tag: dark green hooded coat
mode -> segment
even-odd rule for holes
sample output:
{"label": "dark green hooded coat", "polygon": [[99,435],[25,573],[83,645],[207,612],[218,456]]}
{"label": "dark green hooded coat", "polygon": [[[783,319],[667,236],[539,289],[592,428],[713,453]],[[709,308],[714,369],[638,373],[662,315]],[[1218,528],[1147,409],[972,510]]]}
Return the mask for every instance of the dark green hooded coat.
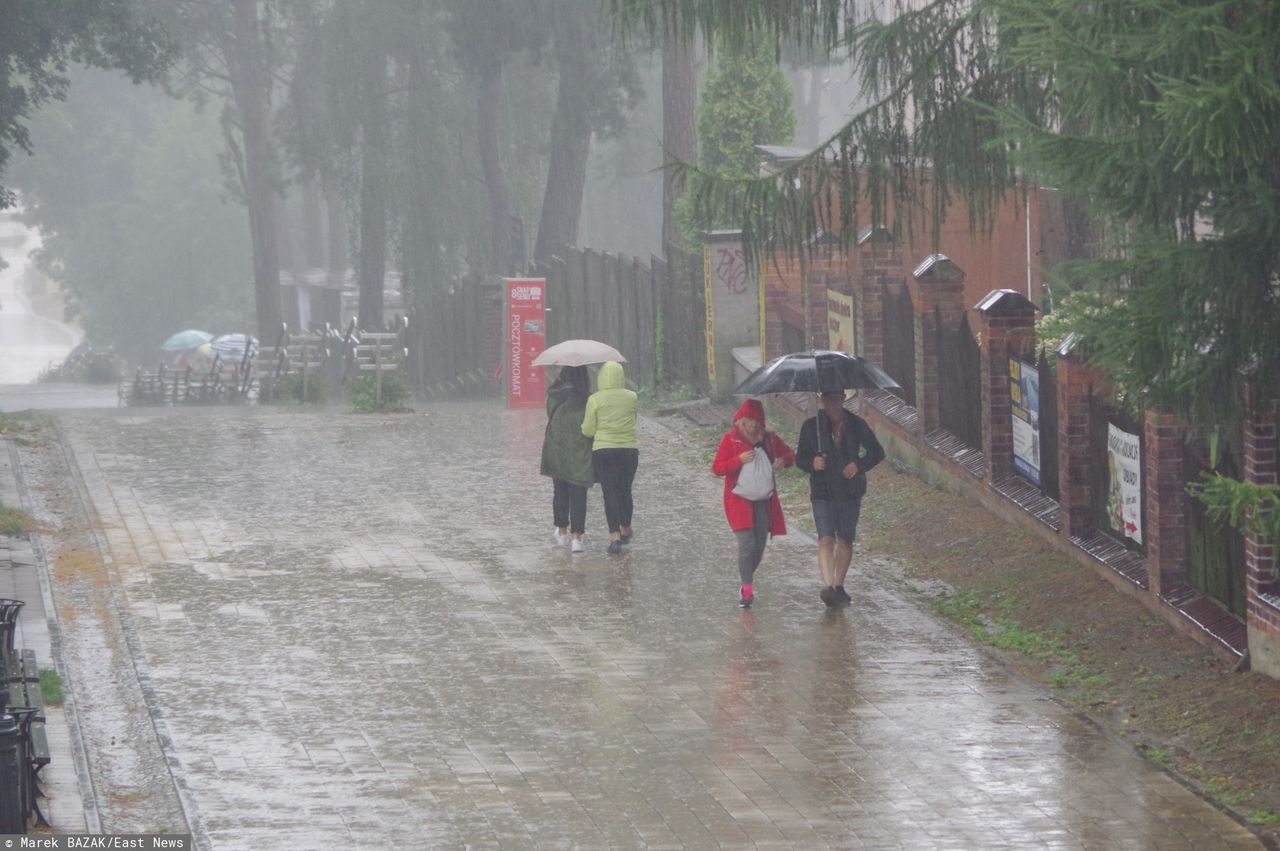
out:
{"label": "dark green hooded coat", "polygon": [[541,474],[588,487],[594,483],[592,464],[592,439],[583,435],[581,429],[587,400],[576,394],[570,383],[557,381],[548,388],[546,406],[549,419],[545,433],[541,459]]}

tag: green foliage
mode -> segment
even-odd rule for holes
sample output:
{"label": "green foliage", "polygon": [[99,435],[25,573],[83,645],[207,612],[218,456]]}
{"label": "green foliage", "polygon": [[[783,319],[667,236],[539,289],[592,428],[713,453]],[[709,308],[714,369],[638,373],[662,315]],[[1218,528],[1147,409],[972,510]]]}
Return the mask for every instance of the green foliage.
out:
{"label": "green foliage", "polygon": [[324,404],[333,394],[332,387],[320,374],[313,372],[306,377],[305,388],[302,374],[295,372],[283,376],[275,382],[272,392],[271,400],[276,403],[285,404],[295,403],[304,404]]}
{"label": "green foliage", "polygon": [[30,517],[20,510],[0,504],[0,534],[11,537],[18,537],[26,534],[32,525]]}
{"label": "green foliage", "polygon": [[94,384],[116,383],[121,380],[125,372],[125,366],[113,350],[92,350],[79,355],[75,352],[62,364],[41,374],[39,381],[63,381]]}
{"label": "green foliage", "polygon": [[[701,169],[707,174],[725,178],[749,178],[755,175],[759,158],[753,147],[762,144],[785,145],[791,143],[795,130],[791,88],[771,49],[745,48],[738,51],[725,51],[718,54],[698,106],[698,127]],[[677,203],[675,214],[688,245],[699,245],[699,234],[710,229],[737,226],[732,218],[705,207],[698,207],[694,196],[686,193]]]}
{"label": "green foliage", "polygon": [[109,346],[134,363],[155,363],[160,341],[188,326],[216,332],[252,326],[251,260],[244,209],[226,199],[218,158],[221,135],[216,117],[196,109],[190,102],[172,99],[159,89],[133,87],[127,80],[97,70],[77,73],[67,101],[44,110],[33,123],[32,133],[41,153],[14,170],[15,184],[22,190],[27,219],[41,229],[44,244],[38,263],[68,295],[68,314],[78,319],[96,346]]}
{"label": "green foliage", "polygon": [[410,395],[409,384],[401,372],[399,370],[382,373],[381,403],[378,399],[376,377],[372,374],[363,374],[352,380],[349,385],[350,400],[354,410],[360,413],[383,412],[396,412],[406,410],[405,403]]}
{"label": "green foliage", "polygon": [[59,706],[65,702],[65,697],[62,679],[56,670],[47,668],[39,669],[39,681],[42,700],[46,705]]}
{"label": "green foliage", "polygon": [[1211,518],[1226,522],[1243,532],[1257,534],[1272,544],[1280,543],[1280,486],[1272,484],[1264,485],[1238,481],[1213,473],[1204,473],[1200,482],[1188,485],[1188,492],[1205,503]]}
{"label": "green foliage", "polygon": [[[98,67],[124,69],[135,82],[158,77],[174,58],[173,42],[154,21],[138,15],[131,0],[83,0],[73,3],[42,0],[9,0],[3,6],[3,25],[0,29],[0,150],[0,174],[4,171],[13,148],[31,153],[34,145],[25,121],[42,105],[65,97],[69,86],[68,66],[72,61]],[[0,185],[0,209],[8,206],[14,201],[8,189]]]}
{"label": "green foliage", "polygon": [[1280,14],[1273,0],[1209,3],[1192,0],[1100,0],[1083,12],[1077,0],[942,0],[916,5],[884,22],[855,0],[614,0],[613,8],[624,24],[660,29],[669,23],[662,10],[730,43],[749,43],[762,32],[829,45],[842,43],[857,61],[873,104],[777,180],[727,179],[685,166],[698,209],[738,219],[751,244],[802,248],[819,228],[835,228],[846,245],[867,219],[898,230],[915,228],[917,216],[931,224],[936,242],[940,220],[960,194],[968,204],[973,227],[984,227],[993,208],[1021,175],[1083,202],[1112,235],[1103,260],[1075,264],[1066,272],[1076,284],[1116,300],[1107,311],[1081,313],[1073,328],[1088,338],[1092,360],[1149,404],[1166,405],[1192,421],[1213,422],[1238,405],[1234,388],[1242,371],[1264,394],[1280,391],[1280,174]]}
{"label": "green foliage", "polygon": [[12,437],[29,433],[33,429],[32,425],[26,415],[18,415],[8,414],[0,412],[0,437]]}
{"label": "green foliage", "polygon": [[754,150],[756,144],[789,144],[794,134],[795,120],[791,105],[792,95],[790,87],[771,50],[750,49],[739,52],[720,53],[708,77],[698,110],[698,126],[701,166],[710,172],[725,175],[750,175],[754,173],[758,157]]}

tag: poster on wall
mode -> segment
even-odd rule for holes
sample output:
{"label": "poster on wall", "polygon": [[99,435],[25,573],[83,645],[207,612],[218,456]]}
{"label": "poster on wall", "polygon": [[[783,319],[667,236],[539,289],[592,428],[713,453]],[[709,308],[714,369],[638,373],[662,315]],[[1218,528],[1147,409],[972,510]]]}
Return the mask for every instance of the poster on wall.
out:
{"label": "poster on wall", "polygon": [[854,354],[856,345],[853,311],[853,296],[828,289],[827,293],[828,315],[828,330],[829,348],[834,351],[839,351]]}
{"label": "poster on wall", "polygon": [[1124,431],[1108,422],[1108,458],[1109,480],[1106,514],[1112,529],[1137,543],[1142,543],[1141,514],[1141,457],[1139,436]]}
{"label": "poster on wall", "polygon": [[1037,486],[1041,484],[1039,388],[1039,373],[1036,365],[1010,357],[1009,366],[1013,447],[1013,465],[1016,472]]}
{"label": "poster on wall", "polygon": [[545,278],[506,278],[506,319],[504,341],[504,364],[507,375],[508,408],[544,407],[545,403],[545,379],[543,367],[532,367],[532,362],[545,348]]}

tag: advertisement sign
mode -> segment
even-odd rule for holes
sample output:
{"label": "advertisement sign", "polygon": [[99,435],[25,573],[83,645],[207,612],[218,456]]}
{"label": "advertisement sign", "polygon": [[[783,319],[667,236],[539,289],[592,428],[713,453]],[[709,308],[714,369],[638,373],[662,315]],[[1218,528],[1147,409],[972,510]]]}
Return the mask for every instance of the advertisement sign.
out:
{"label": "advertisement sign", "polygon": [[1039,399],[1039,372],[1036,365],[1010,357],[1009,364],[1013,449],[1013,465],[1016,472],[1038,486],[1041,484],[1040,473],[1040,422]]}
{"label": "advertisement sign", "polygon": [[545,379],[543,367],[532,367],[532,362],[545,348],[545,278],[506,278],[506,318],[504,340],[504,366],[508,379],[508,408],[541,407],[545,405]]}
{"label": "advertisement sign", "polygon": [[828,313],[828,328],[829,350],[855,353],[855,329],[853,313],[853,296],[828,289],[827,293]]}
{"label": "advertisement sign", "polygon": [[1137,542],[1142,544],[1141,515],[1141,457],[1139,436],[1122,431],[1113,424],[1108,423],[1108,459],[1109,481],[1106,514],[1112,529]]}

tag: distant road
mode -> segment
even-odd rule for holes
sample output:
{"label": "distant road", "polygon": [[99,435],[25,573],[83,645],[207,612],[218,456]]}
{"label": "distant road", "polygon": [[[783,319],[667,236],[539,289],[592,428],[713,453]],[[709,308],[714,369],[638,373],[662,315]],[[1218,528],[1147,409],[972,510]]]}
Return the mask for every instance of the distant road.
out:
{"label": "distant road", "polygon": [[61,363],[83,338],[83,332],[75,327],[34,312],[23,286],[31,261],[31,253],[40,247],[40,234],[17,221],[15,211],[0,211],[0,256],[9,266],[0,271],[0,384],[23,384],[34,382],[42,370],[53,364]]}

